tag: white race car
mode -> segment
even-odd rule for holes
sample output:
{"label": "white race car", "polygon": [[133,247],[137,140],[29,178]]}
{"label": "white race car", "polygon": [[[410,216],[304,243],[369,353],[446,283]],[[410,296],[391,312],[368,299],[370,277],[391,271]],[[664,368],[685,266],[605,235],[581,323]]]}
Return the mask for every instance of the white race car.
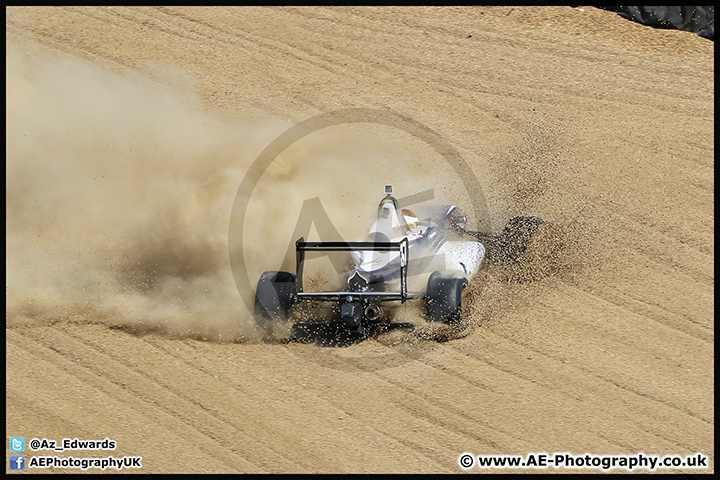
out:
{"label": "white race car", "polygon": [[[427,321],[454,325],[461,324],[463,308],[463,291],[480,267],[486,254],[485,242],[502,250],[507,257],[520,254],[526,247],[529,236],[543,220],[536,217],[514,217],[499,236],[466,230],[467,219],[456,205],[437,205],[423,209],[423,215],[419,216],[410,210],[400,208],[391,186],[385,186],[385,195],[378,206],[377,221],[373,224],[364,242],[307,242],[301,237],[296,243],[297,269],[295,273],[283,271],[265,271],[258,281],[255,299],[255,319],[269,336],[276,326],[294,320],[301,304],[313,302],[331,306],[320,319],[303,319],[292,324],[291,337],[296,341],[318,340],[320,330],[331,336],[347,339],[360,339],[396,328],[413,329],[413,323],[393,322],[387,306],[412,300],[424,301]],[[349,251],[348,271],[344,274],[346,287],[336,291],[310,292],[303,289],[303,270],[306,251]],[[416,292],[408,292],[408,275],[425,286]]]}

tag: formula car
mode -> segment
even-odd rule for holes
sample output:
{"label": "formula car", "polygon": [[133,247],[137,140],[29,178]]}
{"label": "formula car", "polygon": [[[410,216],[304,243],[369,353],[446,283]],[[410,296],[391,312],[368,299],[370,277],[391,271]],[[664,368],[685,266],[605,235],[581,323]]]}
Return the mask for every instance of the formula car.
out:
{"label": "formula car", "polygon": [[[463,291],[480,267],[486,255],[485,243],[500,250],[505,259],[520,255],[526,247],[529,236],[542,221],[539,217],[514,217],[499,236],[466,229],[467,218],[456,205],[436,205],[424,208],[421,215],[399,205],[389,184],[377,210],[377,219],[363,242],[309,242],[301,238],[296,241],[296,272],[266,271],[260,277],[256,290],[254,312],[257,323],[270,338],[278,325],[291,322],[290,339],[301,342],[342,338],[351,341],[362,339],[398,328],[413,330],[415,324],[393,321],[393,307],[411,300],[424,302],[426,321],[459,326],[463,313]],[[348,252],[347,270],[342,276],[344,287],[328,291],[305,291],[303,273],[307,252]],[[416,291],[409,291],[409,274],[419,287]]]}

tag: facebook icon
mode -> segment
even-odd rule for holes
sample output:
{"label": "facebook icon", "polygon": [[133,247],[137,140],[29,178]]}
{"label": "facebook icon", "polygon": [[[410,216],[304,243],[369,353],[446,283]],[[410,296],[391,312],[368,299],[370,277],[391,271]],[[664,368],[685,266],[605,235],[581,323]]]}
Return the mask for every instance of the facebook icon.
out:
{"label": "facebook icon", "polygon": [[11,470],[23,470],[24,468],[24,455],[10,455],[10,457],[9,466]]}

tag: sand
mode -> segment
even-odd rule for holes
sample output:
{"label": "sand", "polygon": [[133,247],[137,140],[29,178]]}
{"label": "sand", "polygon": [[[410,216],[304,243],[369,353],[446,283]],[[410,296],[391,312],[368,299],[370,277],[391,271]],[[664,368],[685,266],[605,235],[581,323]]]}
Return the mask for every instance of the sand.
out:
{"label": "sand", "polygon": [[[652,29],[592,7],[300,7],[6,7],[7,150],[6,434],[26,438],[25,457],[142,457],[140,473],[461,473],[459,455],[519,455],[566,452],[576,455],[706,455],[706,469],[679,467],[664,472],[714,472],[714,43],[689,32]],[[470,227],[498,232],[514,215],[538,215],[548,223],[523,265],[510,268],[488,263],[472,281],[466,299],[466,329],[443,343],[415,334],[390,334],[342,348],[261,340],[243,299],[250,287],[240,282],[229,253],[240,242],[249,283],[281,264],[304,203],[317,197],[345,239],[361,239],[385,184],[393,184],[399,198],[430,190],[435,199],[457,203],[470,213]],[[302,138],[279,155],[255,183],[243,229],[231,229],[239,187],[263,149],[291,127],[321,114],[363,112],[363,122],[343,121]],[[33,439],[115,440],[115,450],[31,451]],[[468,168],[458,168],[427,141],[407,130],[417,124],[450,145]],[[411,305],[397,314],[416,319],[419,307]],[[546,468],[519,472],[604,471]],[[77,471],[54,467],[40,472]]]}

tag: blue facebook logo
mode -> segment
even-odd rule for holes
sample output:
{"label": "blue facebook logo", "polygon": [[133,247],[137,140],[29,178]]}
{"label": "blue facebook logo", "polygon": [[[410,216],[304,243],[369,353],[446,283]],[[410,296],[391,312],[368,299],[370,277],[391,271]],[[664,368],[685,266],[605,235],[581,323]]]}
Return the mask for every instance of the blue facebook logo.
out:
{"label": "blue facebook logo", "polygon": [[10,455],[10,457],[9,466],[11,470],[23,470],[24,468],[24,455]]}

